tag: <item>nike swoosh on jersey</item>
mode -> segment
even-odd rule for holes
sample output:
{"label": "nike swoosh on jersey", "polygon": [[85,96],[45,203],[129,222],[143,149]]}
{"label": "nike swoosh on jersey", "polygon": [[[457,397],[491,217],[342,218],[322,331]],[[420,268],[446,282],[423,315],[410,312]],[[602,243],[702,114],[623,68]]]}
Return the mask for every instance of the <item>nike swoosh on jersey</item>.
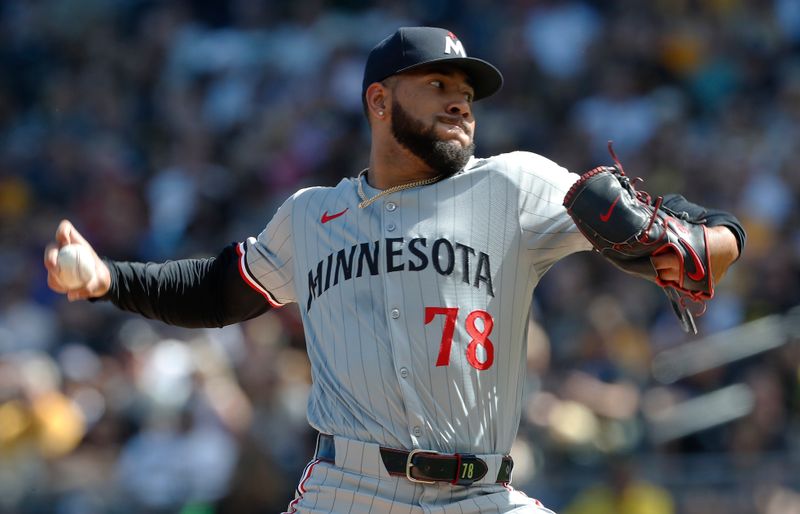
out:
{"label": "nike swoosh on jersey", "polygon": [[599,216],[601,220],[601,221],[606,222],[610,219],[611,214],[615,207],[621,196],[622,195],[618,195],[605,214],[600,214]]}
{"label": "nike swoosh on jersey", "polygon": [[346,207],[343,211],[329,215],[327,210],[324,212],[321,218],[321,223],[325,224],[326,223],[343,215],[350,209]]}

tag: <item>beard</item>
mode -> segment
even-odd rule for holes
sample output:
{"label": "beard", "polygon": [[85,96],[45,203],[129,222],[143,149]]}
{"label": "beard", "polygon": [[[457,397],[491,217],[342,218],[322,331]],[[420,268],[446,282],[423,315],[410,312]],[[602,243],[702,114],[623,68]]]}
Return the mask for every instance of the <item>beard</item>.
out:
{"label": "beard", "polygon": [[426,127],[424,123],[411,117],[408,113],[399,103],[395,102],[392,110],[391,131],[397,142],[423,161],[434,170],[445,176],[450,176],[462,170],[474,152],[475,146],[472,142],[464,148],[456,141],[444,141],[438,138],[434,126]]}

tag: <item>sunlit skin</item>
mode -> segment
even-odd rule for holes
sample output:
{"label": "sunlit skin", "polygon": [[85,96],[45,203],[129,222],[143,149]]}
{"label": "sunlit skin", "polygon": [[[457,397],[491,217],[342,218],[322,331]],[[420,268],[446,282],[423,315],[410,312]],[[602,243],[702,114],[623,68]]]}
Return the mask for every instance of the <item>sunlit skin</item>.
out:
{"label": "sunlit skin", "polygon": [[475,130],[475,120],[472,110],[473,89],[470,85],[464,72],[452,66],[430,66],[391,77],[382,83],[374,83],[366,90],[366,98],[372,130],[372,141],[368,177],[371,186],[382,189],[438,175],[437,171],[432,169],[421,159],[397,142],[391,132],[392,107],[395,102],[400,102],[409,115],[429,127],[434,127],[439,138],[465,147],[472,143]]}
{"label": "sunlit skin", "polygon": [[[391,133],[392,106],[399,102],[410,116],[427,127],[433,127],[440,140],[465,147],[473,142],[476,124],[472,109],[473,90],[465,73],[456,67],[436,64],[390,77],[382,82],[371,84],[366,91],[366,100],[372,135],[368,181],[374,188],[383,189],[439,175],[424,161],[399,143]],[[103,296],[110,289],[111,281],[109,270],[90,245],[67,219],[59,224],[53,241],[45,249],[44,264],[48,272],[48,284],[53,291],[66,294],[70,301]],[[69,291],[57,279],[56,262],[59,248],[68,244],[80,244],[89,248],[95,258],[96,277],[84,288]],[[708,228],[708,240],[712,274],[716,283],[721,279],[738,256],[738,249],[734,235],[728,228],[719,226]],[[667,253],[651,258],[652,263],[662,281],[677,281],[680,274],[679,258],[675,253]]]}

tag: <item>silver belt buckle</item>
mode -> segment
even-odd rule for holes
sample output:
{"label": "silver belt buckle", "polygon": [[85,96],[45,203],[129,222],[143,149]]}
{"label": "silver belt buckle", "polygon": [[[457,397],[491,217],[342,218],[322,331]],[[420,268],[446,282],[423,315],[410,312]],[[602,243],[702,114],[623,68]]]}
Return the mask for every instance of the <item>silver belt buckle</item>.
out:
{"label": "silver belt buckle", "polygon": [[407,459],[406,468],[406,477],[409,481],[417,483],[428,484],[435,484],[437,481],[433,481],[423,480],[417,479],[411,476],[411,470],[413,466],[412,460],[415,455],[421,453],[429,454],[434,455],[438,455],[441,453],[434,451],[419,449],[413,449],[409,454]]}

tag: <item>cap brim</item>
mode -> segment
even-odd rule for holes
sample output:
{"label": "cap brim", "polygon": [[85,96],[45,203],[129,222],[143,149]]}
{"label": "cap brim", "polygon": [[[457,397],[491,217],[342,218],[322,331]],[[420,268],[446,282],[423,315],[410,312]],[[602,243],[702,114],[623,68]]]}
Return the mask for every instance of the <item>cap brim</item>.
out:
{"label": "cap brim", "polygon": [[486,61],[477,58],[467,57],[459,57],[455,58],[447,57],[415,64],[397,71],[396,73],[401,73],[411,71],[420,68],[438,64],[443,64],[455,66],[463,70],[468,76],[474,91],[474,100],[479,100],[490,96],[498,91],[502,87],[503,81],[503,77],[498,69]]}

